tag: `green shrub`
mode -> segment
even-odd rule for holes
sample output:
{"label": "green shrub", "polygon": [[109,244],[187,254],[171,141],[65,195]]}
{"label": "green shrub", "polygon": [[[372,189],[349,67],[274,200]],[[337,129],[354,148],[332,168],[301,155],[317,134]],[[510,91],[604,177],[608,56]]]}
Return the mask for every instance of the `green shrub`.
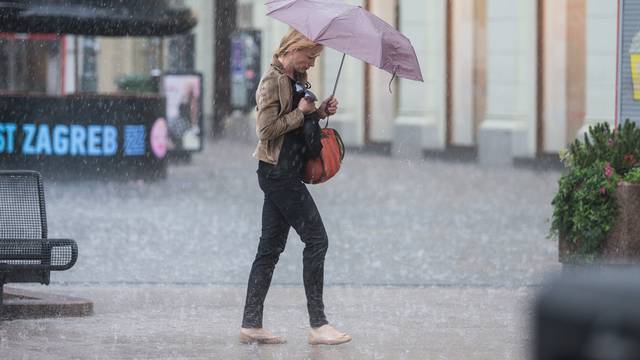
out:
{"label": "green shrub", "polygon": [[624,181],[631,183],[640,184],[640,168],[636,167],[627,173],[628,174],[624,177]]}
{"label": "green shrub", "polygon": [[640,131],[633,122],[627,121],[613,132],[607,123],[598,124],[590,128],[583,141],[577,140],[569,146],[568,150],[561,153],[561,158],[568,170],[559,180],[559,189],[552,202],[553,208],[550,235],[554,237],[562,234],[570,242],[576,245],[578,255],[584,259],[591,259],[600,249],[604,240],[614,224],[618,211],[614,196],[615,190],[621,179],[635,179],[640,183],[640,171],[636,166],[640,157]]}
{"label": "green shrub", "polygon": [[116,83],[120,91],[128,92],[143,93],[158,93],[158,87],[157,80],[151,76],[141,75],[124,75],[119,77]]}

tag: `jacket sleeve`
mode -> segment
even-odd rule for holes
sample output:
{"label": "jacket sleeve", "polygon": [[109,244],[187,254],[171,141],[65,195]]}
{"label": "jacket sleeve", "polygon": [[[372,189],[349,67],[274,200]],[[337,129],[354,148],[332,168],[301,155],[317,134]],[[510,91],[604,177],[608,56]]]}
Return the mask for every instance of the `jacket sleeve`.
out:
{"label": "jacket sleeve", "polygon": [[322,147],[321,139],[322,133],[319,123],[320,118],[317,111],[312,113],[304,115],[304,120],[303,129],[307,150],[308,148],[307,158],[312,158],[320,156],[321,151]]}
{"label": "jacket sleeve", "polygon": [[257,107],[256,134],[261,141],[273,140],[286,133],[302,126],[304,115],[297,107],[292,111],[279,117],[280,109],[280,105],[278,81],[275,77],[270,79],[264,79],[260,85],[257,94]]}

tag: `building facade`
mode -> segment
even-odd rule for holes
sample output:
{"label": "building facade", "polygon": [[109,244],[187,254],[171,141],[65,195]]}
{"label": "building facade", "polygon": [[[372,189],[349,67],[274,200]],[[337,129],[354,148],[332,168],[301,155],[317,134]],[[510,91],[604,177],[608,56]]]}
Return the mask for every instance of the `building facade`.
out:
{"label": "building facade", "polygon": [[[400,156],[418,157],[450,150],[460,150],[475,154],[481,163],[508,163],[517,158],[531,158],[557,154],[593,123],[614,121],[615,101],[617,1],[583,0],[346,0],[352,4],[362,6],[394,26],[411,39],[421,65],[424,83],[401,79],[393,80],[391,94],[387,88],[391,75],[348,56],[336,94],[340,101],[340,112],[330,122],[340,131],[347,145],[361,147],[380,147]],[[287,30],[288,26],[266,16],[266,7],[261,0],[238,0],[245,18],[238,25],[258,29],[262,32],[262,64],[265,69],[281,37]],[[319,94],[330,94],[342,54],[327,48],[311,74],[312,84]]]}
{"label": "building facade", "polygon": [[[424,82],[396,79],[388,86],[392,75],[347,55],[336,93],[341,110],[330,120],[348,146],[379,149],[398,156],[420,157],[449,152],[467,154],[486,164],[505,164],[519,158],[553,157],[594,123],[615,121],[617,0],[344,0],[351,4],[364,7],[397,28],[411,39],[421,66]],[[192,30],[185,53],[174,54],[173,38],[102,38],[71,36],[39,38],[26,45],[13,35],[0,36],[0,66],[6,69],[0,91],[44,91],[54,94],[82,91],[117,92],[117,79],[126,74],[149,75],[153,70],[172,71],[173,63],[200,72],[204,75],[204,113],[207,124],[211,124],[219,109],[226,109],[224,93],[229,93],[223,72],[231,71],[227,53],[221,51],[225,36],[216,33],[221,20],[215,9],[223,1],[183,0],[179,4],[190,7],[198,19],[198,25]],[[236,10],[231,21],[238,29],[257,30],[261,34],[260,65],[263,73],[288,26],[267,16],[264,0],[233,0]],[[328,47],[309,74],[316,94],[325,97],[332,91],[342,55]],[[224,121],[227,127],[243,122],[242,129],[251,129],[256,114],[247,113]],[[38,53],[29,63],[20,60],[20,56]],[[245,135],[256,140],[252,130],[246,130]]]}

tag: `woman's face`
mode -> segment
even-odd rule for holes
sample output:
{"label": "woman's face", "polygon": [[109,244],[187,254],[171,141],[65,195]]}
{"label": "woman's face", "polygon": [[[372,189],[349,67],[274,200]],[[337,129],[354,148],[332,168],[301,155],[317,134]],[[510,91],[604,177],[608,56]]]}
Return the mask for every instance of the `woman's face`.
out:
{"label": "woman's face", "polygon": [[315,65],[315,61],[317,57],[321,54],[323,48],[321,46],[317,46],[319,47],[303,49],[294,51],[291,55],[291,63],[296,72],[303,73]]}

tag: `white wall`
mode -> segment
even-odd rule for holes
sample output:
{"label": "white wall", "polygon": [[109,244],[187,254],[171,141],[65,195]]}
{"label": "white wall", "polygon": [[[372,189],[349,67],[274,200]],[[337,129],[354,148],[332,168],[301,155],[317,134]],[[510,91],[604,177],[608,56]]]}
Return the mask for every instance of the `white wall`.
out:
{"label": "white wall", "polygon": [[400,31],[410,39],[415,50],[423,73],[424,83],[403,79],[398,80],[399,84],[398,115],[397,123],[405,122],[423,125],[422,147],[428,149],[444,149],[446,142],[446,99],[447,91],[446,76],[447,72],[446,55],[446,0],[405,0],[400,3]]}
{"label": "white wall", "polygon": [[[371,65],[369,68],[370,90],[370,111],[369,115],[370,119],[370,140],[376,142],[391,142],[393,134],[393,126],[396,115],[396,97],[389,93],[388,85],[392,75]],[[396,0],[370,0],[370,11],[383,20],[390,24],[395,25],[396,9]],[[397,82],[392,83],[392,89],[397,89]]]}
{"label": "white wall", "polygon": [[592,124],[600,122],[608,122],[613,125],[615,117],[616,47],[617,19],[617,1],[587,0],[587,39],[586,50],[587,54],[586,73],[586,120],[585,128]]}
{"label": "white wall", "polygon": [[[342,71],[337,86],[335,95],[339,102],[339,110],[337,114],[330,119],[330,126],[337,128],[346,144],[352,146],[359,146],[364,145],[364,64],[361,60],[346,55]],[[323,98],[331,95],[336,79],[342,56],[342,54],[332,49],[328,48],[324,51],[322,72]]]}
{"label": "white wall", "polygon": [[487,0],[487,112],[483,128],[510,128],[513,136],[511,156],[533,157],[536,153],[537,81],[537,0]]}

